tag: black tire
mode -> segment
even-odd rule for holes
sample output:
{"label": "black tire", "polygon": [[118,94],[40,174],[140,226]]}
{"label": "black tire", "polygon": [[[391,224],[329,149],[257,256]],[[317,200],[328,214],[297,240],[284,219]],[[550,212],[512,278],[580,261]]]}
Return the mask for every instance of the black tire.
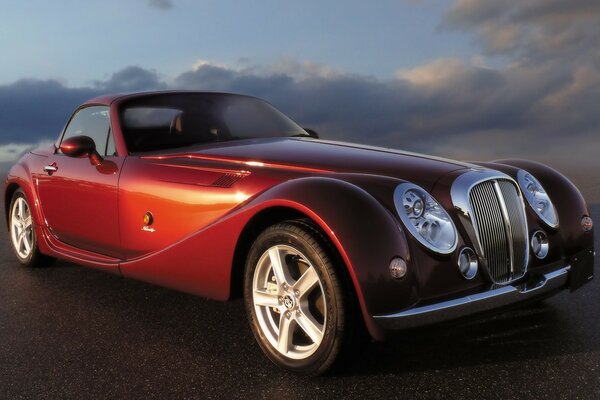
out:
{"label": "black tire", "polygon": [[[244,281],[244,299],[247,314],[252,331],[261,348],[268,358],[277,365],[291,371],[307,375],[317,375],[330,372],[349,351],[359,350],[353,344],[360,335],[362,323],[357,321],[360,314],[357,310],[354,292],[339,259],[326,238],[310,223],[303,220],[295,220],[279,223],[268,228],[259,235],[250,249],[245,268]],[[265,272],[273,266],[270,250],[284,254],[281,264],[289,271],[297,269],[297,275],[302,276],[312,267],[320,282],[300,296],[300,291],[291,290],[301,279],[290,275],[289,292],[283,292],[279,281],[274,275],[266,277]],[[254,293],[255,287],[261,286],[266,279],[269,297],[277,291],[279,305],[275,307],[255,304]],[[287,317],[294,329],[289,350],[284,353],[275,346],[276,335],[281,342],[282,320]],[[302,327],[308,316],[321,328],[321,339],[318,343],[310,338],[307,330]],[[296,350],[306,348],[310,350],[296,354]],[[286,294],[295,292],[298,297]],[[318,317],[322,314],[322,320]]]}
{"label": "black tire", "polygon": [[[17,189],[13,195],[11,200],[8,217],[9,240],[11,244],[11,248],[17,259],[23,265],[29,267],[43,267],[51,265],[56,260],[53,258],[40,253],[37,241],[36,227],[31,216],[31,209],[28,201],[22,189]],[[12,221],[17,205],[20,207],[25,206],[29,216],[30,222],[28,227],[24,229],[29,249],[25,255],[23,249],[16,248],[19,244],[18,235]]]}

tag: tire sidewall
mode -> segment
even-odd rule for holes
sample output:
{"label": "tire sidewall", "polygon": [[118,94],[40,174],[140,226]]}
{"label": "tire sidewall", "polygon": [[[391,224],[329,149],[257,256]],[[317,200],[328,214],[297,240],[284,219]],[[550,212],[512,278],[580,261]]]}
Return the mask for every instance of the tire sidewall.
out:
{"label": "tire sidewall", "polygon": [[[332,262],[332,257],[324,258],[321,254],[326,255],[324,246],[320,242],[317,249],[301,235],[293,231],[292,227],[301,228],[305,233],[311,235],[308,231],[290,223],[282,223],[268,229],[258,236],[249,253],[245,267],[244,284],[244,296],[246,311],[252,331],[263,351],[275,364],[296,372],[311,374],[317,373],[329,366],[332,362],[331,355],[339,345],[342,322],[340,312],[342,305],[340,301],[340,294],[336,292],[326,265]],[[277,245],[287,245],[295,248],[303,254],[310,262],[319,276],[325,297],[327,318],[323,339],[315,353],[302,360],[291,359],[284,356],[274,348],[265,336],[256,318],[253,300],[253,281],[255,269],[260,258],[268,248]],[[311,234],[313,239],[318,243],[318,238]]]}

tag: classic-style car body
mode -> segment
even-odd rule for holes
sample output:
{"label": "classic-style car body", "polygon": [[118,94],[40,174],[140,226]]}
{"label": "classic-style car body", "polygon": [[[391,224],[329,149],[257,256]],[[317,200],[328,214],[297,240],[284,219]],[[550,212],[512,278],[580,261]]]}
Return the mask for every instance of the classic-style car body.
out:
{"label": "classic-style car body", "polygon": [[[28,153],[11,169],[5,184],[6,217],[11,229],[10,201],[20,188],[30,206],[39,253],[218,300],[242,296],[244,269],[253,241],[267,228],[285,220],[308,220],[327,240],[338,260],[339,273],[348,277],[348,295],[356,299],[364,323],[371,336],[381,340],[387,331],[423,325],[547,295],[561,289],[579,287],[593,276],[593,232],[585,200],[569,180],[549,167],[530,161],[504,160],[488,163],[465,163],[394,150],[321,140],[302,134],[215,138],[225,128],[208,126],[202,142],[163,147],[160,127],[171,135],[179,134],[188,99],[246,99],[242,96],[191,92],[163,92],[100,97],[86,102],[76,111],[55,145]],[[420,199],[427,203],[432,197],[431,210],[448,215],[447,234],[453,225],[455,234],[443,249],[432,247],[411,225],[417,217],[404,215],[403,207],[421,208]],[[525,198],[528,175],[536,178],[531,194],[547,196],[557,217],[550,221]],[[171,119],[170,127],[144,122],[162,107],[173,109],[179,103],[182,110],[162,117]],[[81,135],[92,136],[96,146],[91,150]],[[101,136],[85,129],[97,129]]]}

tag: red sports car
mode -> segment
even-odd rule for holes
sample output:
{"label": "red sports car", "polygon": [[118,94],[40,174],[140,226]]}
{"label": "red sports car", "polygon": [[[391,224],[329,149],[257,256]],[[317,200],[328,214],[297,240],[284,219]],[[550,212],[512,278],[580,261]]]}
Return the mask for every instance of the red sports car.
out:
{"label": "red sports car", "polygon": [[588,207],[577,189],[563,175],[546,166],[528,161],[504,160],[488,163],[465,163],[388,149],[321,140],[314,131],[305,130],[263,100],[232,94],[189,92],[160,92],[100,97],[87,102],[75,111],[55,145],[29,152],[12,167],[5,183],[5,210],[14,254],[23,265],[46,265],[58,258],[214,299],[225,300],[243,296],[251,328],[264,353],[278,365],[301,373],[320,374],[351,353],[366,334],[379,341],[392,331],[448,320],[550,295],[565,288],[576,289],[593,278],[593,228]]}

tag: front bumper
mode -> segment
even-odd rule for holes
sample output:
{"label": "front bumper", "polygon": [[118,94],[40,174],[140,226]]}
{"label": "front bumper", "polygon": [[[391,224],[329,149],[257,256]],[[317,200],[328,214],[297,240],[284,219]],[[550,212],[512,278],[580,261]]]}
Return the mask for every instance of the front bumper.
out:
{"label": "front bumper", "polygon": [[593,250],[588,250],[579,254],[571,259],[571,264],[545,274],[535,279],[516,285],[508,285],[484,292],[425,306],[421,306],[395,313],[373,316],[374,320],[384,329],[393,330],[413,328],[446,321],[500,308],[533,299],[543,297],[559,290],[569,287],[574,290],[593,279],[593,266],[594,254]]}

